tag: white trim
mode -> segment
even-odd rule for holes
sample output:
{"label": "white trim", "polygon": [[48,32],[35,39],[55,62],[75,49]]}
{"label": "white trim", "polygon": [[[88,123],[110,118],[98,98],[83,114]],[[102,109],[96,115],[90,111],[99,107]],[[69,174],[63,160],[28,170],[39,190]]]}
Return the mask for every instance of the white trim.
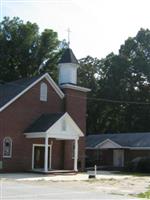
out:
{"label": "white trim", "polygon": [[106,143],[110,143],[110,144],[114,145],[114,148],[123,148],[125,147],[121,146],[113,141],[109,139],[107,139],[102,142],[96,145],[95,148],[104,149],[100,147],[102,146],[102,145]]}
{"label": "white trim", "polygon": [[[118,150],[114,149],[113,152],[113,166],[118,167],[124,167],[124,150],[122,149],[116,149]],[[116,162],[117,159],[117,164]],[[119,158],[118,156],[119,154]],[[119,164],[118,162],[119,160]]]}
{"label": "white trim", "polygon": [[45,132],[35,132],[37,133],[34,132],[32,133],[25,133],[23,134],[27,137],[25,138],[45,138],[46,134]]}
{"label": "white trim", "polygon": [[45,140],[45,145],[44,149],[45,147],[44,160],[44,172],[48,172],[48,141],[49,139],[46,135]]}
{"label": "white trim", "polygon": [[44,78],[46,78],[46,79],[50,84],[56,92],[60,97],[61,99],[64,98],[64,94],[53,80],[49,75],[50,74],[46,73],[45,74],[35,81],[25,89],[12,99],[3,106],[0,108],[0,112],[2,111],[16,100],[21,96],[35,85]]}
{"label": "white trim", "polygon": [[57,67],[58,69],[62,67],[67,65],[68,66],[72,65],[73,66],[77,68],[79,68],[79,64],[75,63],[70,63],[72,62],[68,63],[59,63]]}
{"label": "white trim", "polygon": [[72,143],[72,150],[71,148],[72,154],[72,158],[74,161],[75,149],[74,151],[75,147],[75,139]]}
{"label": "white trim", "polygon": [[[53,125],[44,132],[42,132],[24,133],[24,135],[28,138],[45,138],[46,136],[46,135],[50,138],[69,140],[79,139],[77,138],[81,137],[85,136],[84,135],[80,128],[78,126],[67,112],[63,114]],[[66,131],[62,131],[61,128],[57,130],[57,125],[59,128],[59,125],[63,118],[65,119],[63,120],[67,120],[67,124],[68,128],[69,126],[71,127],[73,131],[71,132],[69,132],[67,127],[66,126]]]}
{"label": "white trim", "polygon": [[74,156],[74,171],[78,172],[76,171],[78,171],[78,165],[77,167],[78,163],[78,139],[75,139],[75,143]]}
{"label": "white trim", "polygon": [[[84,135],[80,128],[78,126],[67,112],[59,118],[46,132],[47,133],[49,138],[66,139],[64,140],[68,139],[72,140],[73,139],[78,139],[79,137],[83,137]],[[54,134],[54,127],[64,118],[65,120],[65,117],[68,121],[71,127],[72,126],[75,130],[73,134],[69,133],[69,136],[66,129],[66,131],[58,131],[60,132],[56,134],[58,135]]]}
{"label": "white trim", "polygon": [[129,147],[130,150],[150,150],[150,147]]}
{"label": "white trim", "polygon": [[42,101],[47,102],[48,90],[47,84],[44,82],[43,81],[40,85],[40,101]]}
{"label": "white trim", "polygon": [[84,92],[90,92],[91,90],[91,89],[78,86],[69,84],[64,84],[59,86],[62,88],[67,88],[77,90]]}
{"label": "white trim", "polygon": [[[34,168],[34,150],[36,146],[46,147],[45,146],[45,144],[33,144],[32,147],[32,170],[36,170]],[[52,156],[52,144],[48,145],[49,148],[50,146],[49,152],[50,150],[49,154],[50,158],[49,156],[49,167],[51,170]]]}
{"label": "white trim", "polygon": [[50,76],[47,72],[46,74],[46,77],[45,77],[47,80],[49,82],[56,92],[60,97],[62,99],[63,99],[65,95],[64,94],[55,82]]}
{"label": "white trim", "polygon": [[[122,146],[122,149],[137,150],[150,150],[150,147],[134,147]],[[86,147],[87,151],[88,149],[91,150],[99,149],[100,148],[92,147]]]}

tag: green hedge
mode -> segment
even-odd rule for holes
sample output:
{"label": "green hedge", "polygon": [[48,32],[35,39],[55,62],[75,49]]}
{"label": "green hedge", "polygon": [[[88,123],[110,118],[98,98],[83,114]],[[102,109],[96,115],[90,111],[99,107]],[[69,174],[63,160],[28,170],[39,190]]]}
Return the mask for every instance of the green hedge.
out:
{"label": "green hedge", "polygon": [[140,157],[142,158],[137,158],[133,160],[127,164],[126,169],[128,171],[135,172],[150,173],[150,157]]}

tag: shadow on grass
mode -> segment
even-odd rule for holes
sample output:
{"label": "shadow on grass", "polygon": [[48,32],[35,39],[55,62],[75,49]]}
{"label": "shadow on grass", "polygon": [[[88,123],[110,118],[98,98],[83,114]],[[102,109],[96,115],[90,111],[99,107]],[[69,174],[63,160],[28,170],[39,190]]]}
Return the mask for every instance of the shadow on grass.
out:
{"label": "shadow on grass", "polygon": [[119,171],[121,172],[117,172],[114,174],[123,175],[129,175],[134,176],[141,177],[144,176],[142,177],[149,176],[150,176],[150,173],[143,173],[137,172],[133,172]]}

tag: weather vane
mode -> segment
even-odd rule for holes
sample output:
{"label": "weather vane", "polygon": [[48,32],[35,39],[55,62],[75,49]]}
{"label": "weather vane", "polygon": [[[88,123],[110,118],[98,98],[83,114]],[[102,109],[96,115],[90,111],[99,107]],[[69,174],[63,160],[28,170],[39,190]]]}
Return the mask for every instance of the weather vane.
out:
{"label": "weather vane", "polygon": [[70,35],[71,31],[69,27],[67,30],[68,36],[68,48],[70,45]]}

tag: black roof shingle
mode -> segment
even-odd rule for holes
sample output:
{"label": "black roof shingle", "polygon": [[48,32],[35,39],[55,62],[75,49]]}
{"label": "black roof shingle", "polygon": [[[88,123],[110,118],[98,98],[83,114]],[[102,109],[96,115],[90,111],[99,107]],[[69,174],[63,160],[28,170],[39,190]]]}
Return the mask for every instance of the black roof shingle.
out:
{"label": "black roof shingle", "polygon": [[108,139],[109,139],[114,142],[120,145],[120,146],[129,147],[150,147],[150,133],[148,132],[146,133],[126,133],[110,134],[106,134],[92,135],[88,135],[86,139],[86,147],[89,148],[94,148],[99,144],[103,142]]}
{"label": "black roof shingle", "polygon": [[59,62],[60,63],[71,63],[78,64],[78,61],[73,52],[70,48],[69,48],[65,49],[65,50]]}
{"label": "black roof shingle", "polygon": [[15,81],[2,84],[0,84],[0,108],[2,107],[14,98],[20,93],[33,83],[43,75],[39,75],[31,78],[26,78]]}
{"label": "black roof shingle", "polygon": [[25,133],[38,132],[44,132],[48,130],[52,125],[62,117],[64,113],[54,113],[50,114],[44,114],[42,115],[36,120],[24,131]]}

